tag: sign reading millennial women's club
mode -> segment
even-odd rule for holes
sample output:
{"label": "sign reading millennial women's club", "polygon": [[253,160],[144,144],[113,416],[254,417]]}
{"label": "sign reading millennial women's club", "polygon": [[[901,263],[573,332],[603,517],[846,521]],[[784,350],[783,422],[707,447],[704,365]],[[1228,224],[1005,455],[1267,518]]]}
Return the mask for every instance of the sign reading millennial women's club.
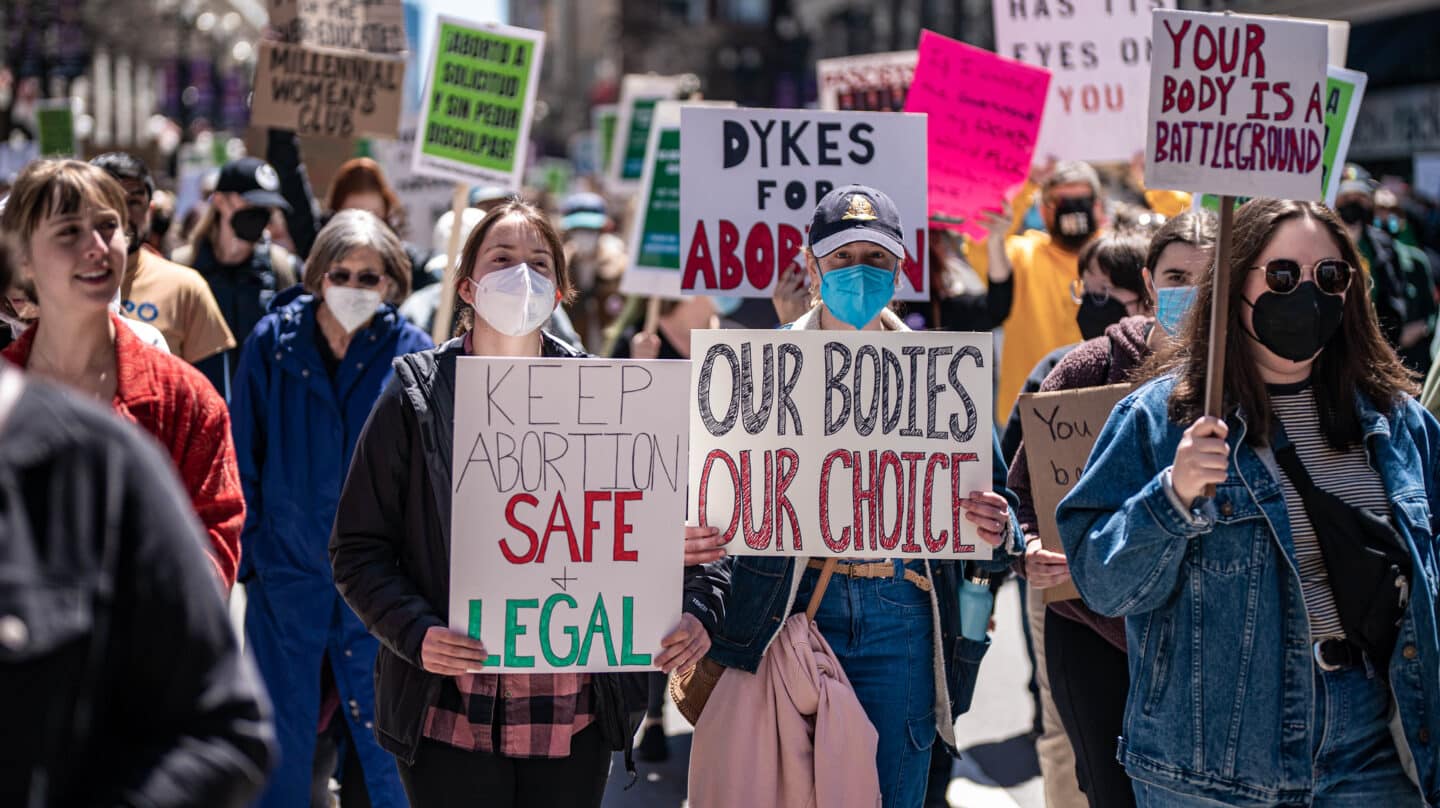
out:
{"label": "sign reading millennial women's club", "polygon": [[490,655],[485,670],[507,674],[651,669],[663,636],[678,623],[682,599],[683,539],[689,425],[680,396],[687,386],[689,362],[460,358],[455,399],[477,404],[457,409],[454,428],[450,600],[451,628],[482,640]]}
{"label": "sign reading millennial women's club", "polygon": [[1235,196],[1266,196],[1307,200],[1321,200],[1325,139],[1325,91],[1329,31],[1322,22],[1241,15],[1157,10],[1153,14],[1153,51],[1145,175],[1147,186]]}
{"label": "sign reading millennial women's club", "polygon": [[680,167],[681,290],[687,294],[769,297],[780,272],[794,271],[816,204],[833,188],[853,183],[872,186],[894,199],[907,235],[897,299],[928,300],[926,117],[886,112],[833,112],[809,110],[722,109],[686,107],[681,112]]}
{"label": "sign reading millennial women's club", "polygon": [[689,521],[719,528],[731,555],[936,558],[987,558],[992,552],[963,514],[960,503],[973,492],[992,490],[991,347],[990,334],[950,333],[714,330],[695,332],[693,339]]}

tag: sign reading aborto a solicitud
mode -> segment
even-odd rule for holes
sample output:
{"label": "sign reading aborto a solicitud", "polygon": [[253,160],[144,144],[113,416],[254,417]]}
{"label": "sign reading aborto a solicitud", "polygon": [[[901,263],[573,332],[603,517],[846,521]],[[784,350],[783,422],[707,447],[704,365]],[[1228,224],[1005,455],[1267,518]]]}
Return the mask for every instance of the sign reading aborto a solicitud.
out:
{"label": "sign reading aborto a solicitud", "polygon": [[[896,204],[906,238],[897,300],[929,300],[926,117],[903,113],[684,107],[681,112],[681,174],[680,197],[681,289],[684,294],[769,297],[781,272],[804,271],[797,263],[817,203],[833,188],[853,183],[872,187],[888,195]],[[855,217],[871,216],[873,211],[856,210]]]}
{"label": "sign reading aborto a solicitud", "polygon": [[689,522],[719,528],[729,554],[813,557],[988,558],[993,549],[981,541],[959,504],[973,492],[992,490],[991,370],[986,363],[992,348],[990,334],[910,332],[837,332],[813,330],[698,330],[693,336]]}
{"label": "sign reading aborto a solicitud", "polygon": [[1148,187],[1236,196],[1262,196],[1308,200],[1321,200],[1325,143],[1325,92],[1329,31],[1322,22],[1243,15],[1157,10],[1153,14],[1153,51],[1145,174]]}
{"label": "sign reading aborto a solicitud", "polygon": [[663,636],[678,623],[682,601],[683,541],[689,423],[682,400],[689,375],[689,362],[472,358],[458,360],[455,398],[472,403],[456,411],[452,466],[450,628],[481,640],[489,653],[486,672],[523,673],[651,670]]}
{"label": "sign reading aborto a solicitud", "polygon": [[531,117],[534,107],[544,43],[544,32],[490,23],[473,23],[441,15],[423,97],[421,124],[415,140],[413,163],[414,172],[449,180],[519,189],[523,180]]}

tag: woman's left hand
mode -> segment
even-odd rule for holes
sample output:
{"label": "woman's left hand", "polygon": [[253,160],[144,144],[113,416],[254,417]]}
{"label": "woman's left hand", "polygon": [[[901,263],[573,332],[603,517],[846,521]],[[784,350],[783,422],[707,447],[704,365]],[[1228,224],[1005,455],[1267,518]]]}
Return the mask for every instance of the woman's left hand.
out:
{"label": "woman's left hand", "polygon": [[711,639],[708,632],[696,617],[685,612],[681,618],[679,625],[662,640],[661,652],[655,660],[656,667],[666,673],[687,669],[700,661],[711,647]]}
{"label": "woman's left hand", "polygon": [[1001,496],[993,491],[981,492],[972,492],[968,499],[962,500],[961,505],[967,519],[978,527],[979,539],[992,546],[999,546],[1004,542],[1009,524],[1009,503]]}

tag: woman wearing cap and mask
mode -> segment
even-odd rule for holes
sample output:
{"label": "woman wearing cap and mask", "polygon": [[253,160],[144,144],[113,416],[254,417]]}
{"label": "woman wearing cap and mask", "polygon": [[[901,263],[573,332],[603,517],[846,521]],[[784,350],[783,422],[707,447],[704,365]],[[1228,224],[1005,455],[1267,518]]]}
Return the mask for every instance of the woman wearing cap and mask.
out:
{"label": "woman wearing cap and mask", "polygon": [[1411,398],[1415,385],[1382,335],[1367,297],[1356,248],[1336,215],[1317,203],[1257,198],[1237,210],[1229,275],[1222,418],[1205,416],[1212,286],[1200,284],[1192,312],[1156,361],[1159,375],[1119,403],[1098,437],[1084,474],[1058,508],[1057,521],[1072,577],[1087,605],[1099,614],[1125,617],[1130,681],[1119,752],[1140,806],[1420,806],[1440,803],[1440,656],[1435,607],[1435,513],[1440,513],[1440,425]]}
{"label": "woman wearing cap and mask", "polygon": [[[436,348],[400,358],[360,437],[340,499],[330,549],[336,586],[382,646],[376,668],[376,729],[382,746],[395,755],[410,803],[418,808],[441,805],[569,806],[600,805],[613,750],[629,750],[645,701],[644,674],[545,674],[521,676],[466,672],[482,667],[488,656],[485,645],[501,638],[472,638],[448,629],[452,429],[456,408],[482,403],[455,400],[456,359],[461,356],[578,358],[584,356],[541,330],[556,305],[574,294],[560,239],[547,215],[528,204],[509,200],[488,214],[466,240],[454,283],[463,305],[457,328],[464,335]],[[716,620],[723,569],[687,567],[685,613],[680,625],[664,640],[655,664],[665,670],[692,664],[710,647],[707,628]],[[714,559],[713,536],[687,530],[686,564]]]}
{"label": "woman wearing cap and mask", "polygon": [[[968,671],[970,687],[957,686],[956,664],[976,665],[986,645],[959,637],[959,589],[965,564],[1002,570],[1019,547],[1004,484],[1006,471],[997,446],[994,452],[994,491],[974,491],[960,503],[966,518],[978,528],[980,539],[995,548],[992,562],[909,561],[891,577],[856,577],[878,562],[865,560],[841,561],[823,594],[814,621],[841,664],[879,738],[876,763],[885,808],[915,808],[922,804],[935,737],[954,749],[953,719],[968,708],[974,670]],[[806,267],[820,299],[790,327],[799,330],[902,332],[909,330],[888,307],[895,291],[904,254],[903,231],[895,205],[885,194],[862,185],[837,188],[820,201],[811,223]],[[753,673],[789,615],[805,609],[818,579],[818,559],[734,557],[725,621],[715,637],[709,657],[725,667]],[[937,693],[936,681],[947,682]]]}
{"label": "woman wearing cap and mask", "polygon": [[377,744],[373,732],[373,666],[378,645],[336,592],[326,551],[338,498],[354,445],[396,357],[433,347],[430,337],[400,317],[393,305],[409,291],[409,260],[389,227],[368,212],[347,210],[335,216],[317,237],[304,277],[306,294],[262,318],[242,349],[231,406],[240,473],[249,510],[242,541],[244,556],[239,578],[247,587],[246,635],[275,704],[282,763],[272,775],[260,805],[324,804],[337,750],[344,750],[338,777],[343,801],[356,801],[360,790],[374,806],[404,806],[405,798],[389,755]]}

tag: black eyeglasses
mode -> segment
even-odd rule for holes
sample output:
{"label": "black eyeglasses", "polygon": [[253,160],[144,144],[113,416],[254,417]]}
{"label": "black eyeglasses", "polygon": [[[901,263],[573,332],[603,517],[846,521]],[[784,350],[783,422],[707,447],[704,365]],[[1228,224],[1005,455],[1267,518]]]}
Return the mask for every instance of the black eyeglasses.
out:
{"label": "black eyeglasses", "polygon": [[1323,259],[1308,267],[1292,259],[1274,259],[1261,266],[1251,267],[1251,271],[1264,270],[1268,289],[1277,294],[1291,294],[1301,285],[1305,268],[1311,268],[1316,286],[1323,292],[1332,295],[1339,295],[1346,291],[1351,281],[1354,271],[1348,263],[1340,259]]}
{"label": "black eyeglasses", "polygon": [[[373,288],[381,283],[383,276],[374,272],[362,271],[353,276],[360,287]],[[352,274],[348,270],[340,269],[332,269],[326,273],[326,277],[335,285],[346,286],[350,284]]]}

